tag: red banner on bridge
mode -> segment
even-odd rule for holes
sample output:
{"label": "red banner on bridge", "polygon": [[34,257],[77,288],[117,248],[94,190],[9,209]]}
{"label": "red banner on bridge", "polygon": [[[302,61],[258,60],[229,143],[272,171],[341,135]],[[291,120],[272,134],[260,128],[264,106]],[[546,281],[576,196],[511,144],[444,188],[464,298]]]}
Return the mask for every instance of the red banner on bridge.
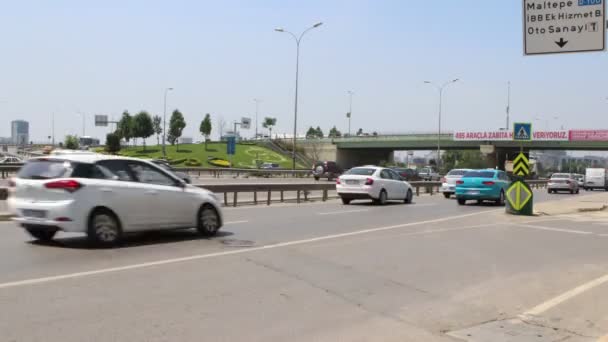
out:
{"label": "red banner on bridge", "polygon": [[608,141],[608,130],[571,130],[569,136],[569,141]]}
{"label": "red banner on bridge", "polygon": [[[502,131],[481,131],[459,132],[455,132],[453,138],[456,141],[513,141],[513,132],[504,130]],[[570,137],[567,130],[557,130],[555,131],[533,131],[532,136],[532,141],[568,141]]]}

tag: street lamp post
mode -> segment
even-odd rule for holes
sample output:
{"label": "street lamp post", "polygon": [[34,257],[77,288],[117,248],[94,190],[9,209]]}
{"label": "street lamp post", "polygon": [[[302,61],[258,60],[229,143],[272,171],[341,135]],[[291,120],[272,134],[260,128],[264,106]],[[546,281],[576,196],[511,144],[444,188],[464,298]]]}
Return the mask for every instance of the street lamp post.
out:
{"label": "street lamp post", "polygon": [[449,81],[440,86],[439,86],[432,82],[428,81],[424,81],[424,83],[429,84],[436,87],[438,89],[439,93],[439,99],[438,122],[438,126],[437,147],[437,167],[441,166],[440,165],[440,158],[441,160],[440,151],[441,128],[442,112],[442,97],[443,91],[445,87],[451,84],[459,81],[459,79],[456,79]]}
{"label": "street lamp post", "polygon": [[77,113],[82,116],[83,123],[82,124],[82,135],[84,138],[85,134],[85,114],[80,111],[77,112]]}
{"label": "street lamp post", "polygon": [[261,100],[256,98],[252,100],[254,101],[256,105],[255,112],[255,139],[259,138],[258,137],[258,120],[259,104],[261,101]]}
{"label": "street lamp post", "polygon": [[294,39],[296,43],[296,62],[295,85],[295,91],[294,114],[294,128],[292,157],[293,159],[293,168],[295,171],[296,165],[296,150],[297,128],[298,100],[298,92],[299,70],[299,58],[300,44],[303,37],[307,32],[322,25],[322,22],[320,22],[315,24],[311,27],[305,30],[301,33],[299,37],[293,33],[282,28],[276,28],[275,31],[283,33],[287,33],[291,35]]}
{"label": "street lamp post", "polygon": [[347,92],[349,96],[349,110],[347,115],[348,121],[348,135],[350,138],[351,134],[351,127],[352,109],[352,100],[354,92],[349,90]]}
{"label": "street lamp post", "polygon": [[166,120],[167,100],[167,96],[168,92],[173,90],[173,88],[166,88],[164,94],[164,101],[163,122],[163,135],[162,146],[163,158],[167,159],[166,158]]}

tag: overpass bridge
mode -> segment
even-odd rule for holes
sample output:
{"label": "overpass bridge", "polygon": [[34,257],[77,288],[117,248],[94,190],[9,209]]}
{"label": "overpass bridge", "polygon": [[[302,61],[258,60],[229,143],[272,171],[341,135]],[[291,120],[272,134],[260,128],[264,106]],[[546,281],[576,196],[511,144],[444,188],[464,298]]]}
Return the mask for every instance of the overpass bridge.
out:
{"label": "overpass bridge", "polygon": [[505,160],[511,160],[515,154],[520,152],[521,148],[527,153],[531,150],[597,151],[608,151],[608,139],[587,139],[569,140],[573,136],[565,131],[560,131],[562,137],[556,140],[544,139],[520,142],[506,139],[495,140],[491,139],[485,140],[481,139],[475,140],[455,139],[456,133],[436,134],[422,134],[388,135],[325,139],[315,139],[301,140],[299,143],[310,157],[322,160],[334,160],[344,167],[366,164],[377,164],[381,161],[393,161],[394,151],[437,150],[438,142],[442,150],[479,150],[482,145],[492,145],[494,152],[486,155],[488,162],[488,167],[503,167]]}

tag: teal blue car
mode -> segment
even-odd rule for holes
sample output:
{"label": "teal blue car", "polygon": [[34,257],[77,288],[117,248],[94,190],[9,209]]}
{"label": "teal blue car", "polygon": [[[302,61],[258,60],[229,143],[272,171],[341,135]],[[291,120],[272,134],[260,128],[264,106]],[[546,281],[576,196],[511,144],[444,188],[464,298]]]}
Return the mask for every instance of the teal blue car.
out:
{"label": "teal blue car", "polygon": [[459,205],[465,205],[467,200],[475,200],[480,204],[484,201],[494,201],[497,205],[504,206],[505,202],[505,194],[511,182],[508,176],[504,171],[490,169],[486,170],[473,170],[465,173],[461,179],[456,182],[456,186],[455,193],[457,201]]}

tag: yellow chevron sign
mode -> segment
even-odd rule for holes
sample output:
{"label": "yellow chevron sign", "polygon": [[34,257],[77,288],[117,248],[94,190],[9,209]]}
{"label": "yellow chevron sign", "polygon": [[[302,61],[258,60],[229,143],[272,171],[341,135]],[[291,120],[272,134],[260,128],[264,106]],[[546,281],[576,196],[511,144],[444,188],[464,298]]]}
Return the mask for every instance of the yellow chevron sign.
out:
{"label": "yellow chevron sign", "polygon": [[513,166],[513,173],[516,175],[521,176],[525,176],[529,174],[529,161],[525,154],[522,152],[514,159]]}
{"label": "yellow chevron sign", "polygon": [[529,202],[532,197],[531,191],[521,182],[517,181],[512,184],[508,189],[506,193],[506,197],[509,203],[514,210],[518,211],[522,209]]}

